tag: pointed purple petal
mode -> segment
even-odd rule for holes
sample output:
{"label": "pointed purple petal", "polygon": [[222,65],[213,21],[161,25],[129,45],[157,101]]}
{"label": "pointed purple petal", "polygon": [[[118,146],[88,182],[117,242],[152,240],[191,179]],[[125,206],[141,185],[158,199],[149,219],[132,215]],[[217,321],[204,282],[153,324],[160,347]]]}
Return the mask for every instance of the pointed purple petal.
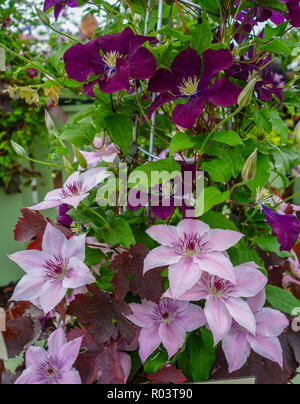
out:
{"label": "pointed purple petal", "polygon": [[96,39],[84,45],[80,44],[76,45],[67,50],[65,54],[64,53],[65,68],[68,75],[71,79],[81,82],[87,81],[88,77],[94,75],[98,75],[103,73],[105,67],[102,61],[99,51],[99,46]]}
{"label": "pointed purple petal", "polygon": [[170,288],[174,299],[180,299],[181,295],[182,295],[193,287],[199,280],[202,274],[202,272],[199,265],[195,264],[192,258],[188,257],[183,257],[178,263],[174,264],[169,267],[169,276]]}
{"label": "pointed purple petal", "polygon": [[229,373],[232,373],[242,368],[246,362],[251,352],[251,347],[246,338],[246,334],[238,331],[236,332],[233,331],[224,337],[222,343],[222,347],[227,361],[229,366]]}
{"label": "pointed purple petal", "polygon": [[31,273],[35,274],[42,270],[44,263],[50,258],[49,255],[44,252],[36,250],[27,250],[23,251],[20,251],[8,256],[9,258],[10,259],[20,266],[25,272],[29,274]]}
{"label": "pointed purple petal", "polygon": [[265,304],[266,300],[266,293],[264,288],[259,294],[255,296],[248,299],[247,298],[247,303],[251,309],[254,314],[255,314],[261,311],[263,308]]}
{"label": "pointed purple petal", "polygon": [[212,229],[206,234],[205,235],[203,241],[208,243],[209,248],[214,251],[225,251],[232,247],[239,242],[244,235],[241,233],[234,231],[228,230]]}
{"label": "pointed purple petal", "polygon": [[144,80],[149,79],[153,77],[156,71],[156,62],[155,58],[150,51],[144,48],[140,48],[135,51],[133,55],[128,59],[129,63],[129,74],[131,78],[135,79]]}
{"label": "pointed purple petal", "polygon": [[171,246],[178,241],[178,237],[177,230],[175,226],[161,225],[157,225],[159,226],[154,226],[148,229],[146,232],[149,236],[157,242],[165,246]]}
{"label": "pointed purple petal", "polygon": [[82,338],[77,338],[73,340],[64,345],[59,351],[57,350],[60,361],[61,370],[64,372],[69,371],[72,367],[78,357],[82,342]]}
{"label": "pointed purple petal", "polygon": [[60,379],[58,380],[58,384],[63,385],[81,385],[82,383],[80,375],[78,371],[74,369],[71,369],[70,371],[62,373]]}
{"label": "pointed purple petal", "polygon": [[47,351],[41,347],[29,347],[26,352],[25,359],[27,369],[28,368],[32,366],[38,366],[47,356]]}
{"label": "pointed purple petal", "polygon": [[48,223],[44,234],[42,244],[43,252],[44,252],[50,255],[57,256],[61,255],[62,250],[64,246],[67,242],[67,240],[64,234],[59,230],[55,227],[49,223]]}
{"label": "pointed purple petal", "polygon": [[211,78],[215,76],[220,72],[227,69],[232,66],[233,62],[233,57],[230,51],[222,49],[218,50],[208,49],[203,54],[203,73],[201,78],[201,82],[208,82]]}
{"label": "pointed purple petal", "polygon": [[202,94],[205,98],[205,100],[217,106],[227,107],[236,104],[239,96],[242,90],[242,89],[234,84],[229,80],[225,78],[221,78],[216,80],[212,87],[205,90]]}
{"label": "pointed purple petal", "polygon": [[263,205],[262,205],[267,221],[276,235],[279,243],[280,243],[280,251],[289,251],[293,248],[297,241],[298,237],[300,233],[300,224],[296,216],[292,215],[282,215],[277,213],[271,209]]}
{"label": "pointed purple petal", "polygon": [[150,251],[144,262],[144,273],[152,269],[162,267],[166,267],[172,264],[175,264],[179,262],[182,257],[179,255],[172,249],[171,248],[162,246]]}
{"label": "pointed purple petal", "polygon": [[180,78],[184,78],[187,80],[190,78],[199,77],[201,68],[201,58],[198,52],[190,47],[188,48],[176,56],[172,64],[172,70],[176,76]]}
{"label": "pointed purple petal", "polygon": [[49,354],[53,355],[57,355],[58,353],[63,347],[67,342],[67,340],[64,331],[62,327],[60,327],[49,336],[48,341],[48,350]]}
{"label": "pointed purple petal", "polygon": [[177,98],[173,95],[168,93],[163,93],[158,96],[151,105],[148,111],[148,117],[151,118],[154,112],[158,109],[166,104],[175,100]]}
{"label": "pointed purple petal", "polygon": [[180,326],[184,328],[186,332],[190,332],[196,330],[201,327],[205,325],[207,322],[204,312],[202,308],[194,304],[189,304],[189,306],[182,312],[177,315],[175,319],[176,324],[178,323]]}
{"label": "pointed purple petal", "polygon": [[38,298],[41,292],[41,289],[45,283],[46,278],[44,277],[42,271],[40,275],[26,275],[19,281],[14,290],[13,295],[11,299],[13,301],[28,301],[26,300],[32,301],[37,298]]}
{"label": "pointed purple petal", "polygon": [[210,230],[210,226],[205,223],[199,220],[187,219],[185,219],[179,223],[177,227],[177,231],[179,238],[184,238],[185,236],[186,235],[191,234],[196,235],[200,238],[206,233]]}
{"label": "pointed purple petal", "polygon": [[246,263],[235,267],[236,281],[236,286],[234,291],[230,295],[234,297],[253,297],[259,294],[265,287],[268,282],[267,278],[261,271],[257,269],[257,265],[254,263]]}
{"label": "pointed purple petal", "polygon": [[62,286],[62,282],[57,282],[49,281],[42,287],[39,298],[40,300],[40,304],[45,314],[46,314],[53,310],[62,300],[65,296],[67,291],[67,289]]}
{"label": "pointed purple petal", "polygon": [[162,341],[162,343],[167,350],[170,359],[172,357],[180,350],[183,345],[185,341],[186,336],[186,332],[183,327],[180,326],[180,325],[168,323],[164,323],[160,325],[159,330],[159,334]]}
{"label": "pointed purple petal", "polygon": [[257,335],[264,337],[277,337],[281,335],[285,329],[289,326],[289,322],[286,316],[282,313],[278,311],[274,310],[270,308],[264,308],[261,312],[256,315],[257,329]]}
{"label": "pointed purple petal", "polygon": [[237,323],[254,335],[256,334],[256,321],[254,315],[246,302],[240,298],[231,298],[227,300],[226,299],[225,304],[227,309],[230,314]]}
{"label": "pointed purple petal", "polygon": [[168,70],[164,68],[158,70],[155,74],[153,78],[151,78],[149,82],[148,91],[153,92],[163,93],[166,92],[171,91],[172,93],[177,95],[180,83],[174,74]]}
{"label": "pointed purple petal", "polygon": [[130,304],[130,308],[131,308],[133,314],[127,315],[126,318],[127,318],[136,325],[142,328],[150,328],[153,324],[153,310],[156,304],[152,302],[144,300],[143,300],[142,304],[138,304],[134,303]]}
{"label": "pointed purple petal", "polygon": [[232,323],[232,319],[222,299],[213,296],[209,296],[204,308],[205,315],[209,326],[212,332],[214,337],[214,342],[216,346],[219,343],[229,331],[231,327]]}
{"label": "pointed purple petal", "polygon": [[283,355],[282,348],[280,342],[278,338],[269,338],[259,336],[255,338],[248,337],[248,341],[255,352],[264,357],[276,363],[278,363],[281,368],[283,368]]}
{"label": "pointed purple petal", "polygon": [[235,284],[236,280],[234,269],[230,260],[223,254],[219,252],[212,252],[207,255],[203,255],[193,259],[198,263],[198,264],[202,270],[211,274],[230,281]]}
{"label": "pointed purple petal", "polygon": [[92,274],[90,270],[81,260],[76,257],[72,257],[69,262],[69,269],[66,277],[64,278],[62,283],[64,288],[69,289],[76,289],[96,282],[96,280]]}
{"label": "pointed purple petal", "polygon": [[193,97],[185,104],[177,104],[172,114],[172,120],[176,125],[186,129],[193,129],[194,125],[195,125],[196,121],[203,111],[205,103],[204,97]]}
{"label": "pointed purple petal", "polygon": [[97,42],[100,47],[104,53],[113,52],[117,52],[121,55],[126,56],[129,52],[130,42],[134,36],[133,31],[127,26],[121,33],[117,33],[101,36],[97,38]]}
{"label": "pointed purple petal", "polygon": [[85,250],[86,234],[83,234],[79,236],[74,236],[70,239],[65,241],[62,250],[62,257],[68,260],[74,257],[78,258],[80,261],[84,261],[85,257]]}
{"label": "pointed purple petal", "polygon": [[130,91],[130,87],[129,80],[130,80],[129,67],[130,67],[129,63],[126,59],[122,59],[118,58],[116,64],[116,70],[108,77],[106,74],[99,79],[99,86],[101,91],[105,93],[111,94],[123,90]]}
{"label": "pointed purple petal", "polygon": [[161,338],[159,334],[159,329],[158,325],[150,328],[143,328],[141,331],[139,338],[139,344],[140,346],[139,353],[142,363],[145,363],[146,359],[160,346],[161,342]]}

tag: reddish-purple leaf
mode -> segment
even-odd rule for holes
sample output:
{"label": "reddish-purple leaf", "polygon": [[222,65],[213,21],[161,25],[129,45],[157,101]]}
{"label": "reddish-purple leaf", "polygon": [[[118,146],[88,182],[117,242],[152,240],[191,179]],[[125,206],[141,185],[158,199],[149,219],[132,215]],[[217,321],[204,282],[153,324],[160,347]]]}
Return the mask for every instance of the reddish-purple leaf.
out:
{"label": "reddish-purple leaf", "polygon": [[123,302],[117,302],[111,293],[106,292],[89,285],[88,290],[89,294],[83,294],[77,295],[75,299],[69,306],[68,313],[77,317],[81,324],[87,325],[89,333],[93,336],[98,346],[113,339],[116,340],[119,334],[125,338],[128,343],[132,341],[135,335],[135,328],[126,318],[123,314],[128,314],[131,312],[129,306]]}
{"label": "reddish-purple leaf", "polygon": [[[117,298],[121,300],[124,298],[130,289],[134,295],[139,295],[141,298],[157,302],[159,301],[163,292],[163,285],[162,287],[163,278],[160,274],[164,268],[158,268],[150,271],[144,275],[143,273],[144,267],[144,261],[149,252],[148,248],[140,244],[131,247],[130,250],[123,253],[115,258],[110,267],[113,270],[118,272],[114,276],[112,282]],[[130,288],[129,277],[131,275],[131,286]]]}
{"label": "reddish-purple leaf", "polygon": [[146,377],[154,383],[159,384],[181,384],[186,382],[187,380],[186,378],[180,369],[177,369],[175,365],[171,366],[166,366],[157,371],[155,374],[148,374]]}

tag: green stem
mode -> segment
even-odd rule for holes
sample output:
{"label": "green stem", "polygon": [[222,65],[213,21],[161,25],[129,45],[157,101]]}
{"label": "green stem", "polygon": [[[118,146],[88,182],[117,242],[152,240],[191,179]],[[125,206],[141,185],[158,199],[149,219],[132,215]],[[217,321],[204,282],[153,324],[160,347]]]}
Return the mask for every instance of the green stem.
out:
{"label": "green stem", "polygon": [[283,200],[281,201],[283,202],[281,202],[274,206],[277,207],[283,203],[287,202],[291,200],[300,195],[300,191],[298,191],[298,192],[291,196]]}
{"label": "green stem", "polygon": [[0,47],[1,47],[11,54],[28,64],[30,64],[35,68],[40,71],[41,71],[48,76],[53,78],[56,83],[57,83],[62,87],[63,87],[63,83],[58,80],[53,74],[49,72],[41,66],[32,61],[13,51],[0,42]]}
{"label": "green stem", "polygon": [[63,36],[67,37],[67,38],[76,43],[82,43],[68,34],[60,31],[56,29],[50,25],[47,25],[51,30],[60,35]]}
{"label": "green stem", "polygon": [[240,183],[238,183],[233,186],[229,192],[229,194],[227,198],[227,202],[230,202],[232,193],[233,193],[235,189],[246,184],[249,181],[243,181]]}
{"label": "green stem", "polygon": [[48,166],[63,168],[66,168],[62,165],[59,165],[59,164],[43,162],[38,160],[33,159],[28,156],[24,156],[26,159],[32,162],[43,165]]}

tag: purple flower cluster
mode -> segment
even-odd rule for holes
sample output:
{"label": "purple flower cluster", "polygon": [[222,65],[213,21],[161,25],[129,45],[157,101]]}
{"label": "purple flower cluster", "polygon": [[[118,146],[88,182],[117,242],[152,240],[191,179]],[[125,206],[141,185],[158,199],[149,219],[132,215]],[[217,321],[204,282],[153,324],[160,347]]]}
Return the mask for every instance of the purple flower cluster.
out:
{"label": "purple flower cluster", "polygon": [[86,44],[78,44],[72,47],[65,53],[64,57],[66,72],[70,78],[79,82],[87,82],[90,77],[100,76],[84,85],[85,93],[90,96],[94,96],[94,87],[98,84],[102,92],[107,93],[113,93],[123,90],[130,91],[130,79],[143,80],[151,78],[155,74],[156,68],[156,62],[154,57],[151,52],[142,46],[146,42],[153,44],[157,43],[156,38],[138,35],[134,35],[133,31],[127,27],[122,33],[100,36]]}

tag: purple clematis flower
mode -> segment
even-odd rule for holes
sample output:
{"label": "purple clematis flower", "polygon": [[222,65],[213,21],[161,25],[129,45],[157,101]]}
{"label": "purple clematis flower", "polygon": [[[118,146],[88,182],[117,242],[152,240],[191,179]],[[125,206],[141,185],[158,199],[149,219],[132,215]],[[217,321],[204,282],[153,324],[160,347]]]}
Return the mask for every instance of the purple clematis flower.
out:
{"label": "purple clematis flower", "polygon": [[78,6],[78,0],[45,0],[44,7],[44,12],[45,12],[49,9],[54,6],[54,11],[55,19],[57,20],[59,16],[63,9],[67,6],[73,8],[74,8]]}
{"label": "purple clematis flower", "polygon": [[57,189],[49,192],[46,196],[44,201],[40,203],[29,208],[35,210],[41,210],[48,209],[64,204],[71,205],[76,209],[81,201],[88,197],[89,191],[102,182],[106,178],[110,175],[104,167],[100,167],[89,170],[84,173],[76,172],[71,175],[61,189]]}
{"label": "purple clematis flower", "polygon": [[[229,331],[233,320],[252,334],[255,335],[256,327],[254,316],[248,305],[242,298],[245,297],[253,297],[260,293],[266,286],[268,280],[257,268],[257,264],[250,262],[235,267],[236,283],[235,285],[218,277],[203,273],[198,283],[190,290],[180,296],[180,300],[187,301],[199,301],[205,298],[206,302],[204,312],[209,326],[213,334],[214,338],[215,344],[222,340]],[[171,297],[172,293],[169,289],[164,296]]]}
{"label": "purple clematis flower", "polygon": [[265,214],[266,219],[268,223],[271,227],[273,231],[276,235],[279,243],[280,243],[280,251],[289,251],[293,248],[297,241],[300,233],[300,224],[296,216],[288,214],[288,215],[279,214],[264,205],[261,205]]}
{"label": "purple clematis flower", "polygon": [[140,347],[139,352],[140,357],[143,363],[162,343],[167,350],[170,358],[176,354],[184,344],[187,332],[194,331],[206,324],[206,320],[203,311],[199,306],[180,301],[174,301],[173,299],[163,298],[159,304],[149,301],[143,300],[142,304],[129,304],[133,314],[125,316],[136,325],[142,328],[139,338],[139,343]]}
{"label": "purple clematis flower", "polygon": [[95,282],[95,278],[92,275],[88,267],[84,264],[85,254],[85,235],[75,236],[67,240],[63,233],[52,225],[48,223],[43,237],[42,246],[42,251],[36,250],[29,250],[18,252],[9,256],[9,258],[20,266],[27,273],[16,286],[12,299],[14,301],[30,301],[34,304],[35,299],[39,299],[39,303],[46,314],[55,308],[63,299],[69,289],[76,289]]}
{"label": "purple clematis flower", "polygon": [[289,13],[288,17],[291,21],[291,24],[295,27],[300,27],[300,5],[299,0],[287,0],[287,6]]}
{"label": "purple clematis flower", "polygon": [[281,345],[278,338],[289,324],[288,320],[281,312],[268,308],[263,308],[266,300],[265,291],[262,291],[258,296],[248,299],[247,302],[255,316],[256,328],[256,336],[254,336],[234,321],[232,327],[228,335],[224,337],[222,345],[229,367],[229,372],[231,373],[242,368],[250,354],[252,349],[260,355],[278,364],[283,368],[283,354]]}
{"label": "purple clematis flower", "polygon": [[70,209],[70,208],[67,204],[63,204],[59,206],[59,216],[57,220],[58,222],[59,223],[66,227],[70,227],[73,222],[73,220],[67,213]]}
{"label": "purple clematis flower", "polygon": [[136,79],[143,80],[151,78],[155,74],[156,68],[156,61],[151,52],[142,46],[147,40],[151,44],[157,43],[156,38],[135,35],[130,28],[126,28],[122,33],[101,36],[84,45],[78,44],[70,48],[64,55],[65,66],[68,76],[72,79],[81,82],[87,82],[90,76],[101,75],[98,79],[92,81],[84,86],[85,93],[90,96],[94,97],[94,86],[99,83],[100,90],[105,93],[114,93],[121,90],[130,90],[130,79]]}
{"label": "purple clematis flower", "polygon": [[241,89],[232,83],[230,80],[223,78],[216,79],[214,84],[210,87],[212,80],[218,73],[231,67],[233,63],[233,58],[231,52],[226,50],[215,50],[209,49],[203,53],[203,72],[200,76],[201,64],[201,58],[197,51],[189,47],[185,51],[181,52],[174,60],[171,67],[171,71],[164,68],[158,70],[153,78],[149,81],[149,91],[160,94],[153,103],[149,110],[149,118],[159,108],[167,103],[180,99],[186,99],[188,103],[177,105],[173,112],[172,119],[175,124],[186,129],[192,129],[197,119],[204,109],[205,102],[210,102],[215,105],[223,107],[233,105],[237,102]]}
{"label": "purple clematis flower", "polygon": [[51,334],[48,340],[48,351],[47,351],[41,347],[31,347],[27,349],[25,359],[26,365],[26,369],[16,381],[15,384],[44,384],[59,385],[72,384],[70,385],[82,384],[79,373],[73,366],[79,354],[82,341],[82,338],[78,338],[68,343],[62,327]]}
{"label": "purple clematis flower", "polygon": [[235,285],[236,281],[235,272],[231,262],[226,254],[226,250],[230,248],[241,240],[243,235],[235,231],[212,229],[205,223],[201,221],[192,219],[185,219],[179,223],[177,227],[173,226],[162,225],[154,226],[146,231],[149,236],[162,245],[149,253],[144,262],[144,271],[145,273],[154,268],[169,266],[169,279],[172,296],[176,299],[192,288],[199,280],[203,271],[230,281]]}

